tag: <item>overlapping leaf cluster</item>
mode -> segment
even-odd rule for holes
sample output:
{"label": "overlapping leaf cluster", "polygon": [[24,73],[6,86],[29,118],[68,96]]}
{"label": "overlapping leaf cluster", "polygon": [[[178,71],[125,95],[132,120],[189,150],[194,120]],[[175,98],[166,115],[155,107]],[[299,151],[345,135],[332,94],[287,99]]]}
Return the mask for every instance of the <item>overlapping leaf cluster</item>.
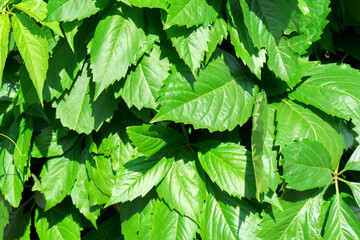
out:
{"label": "overlapping leaf cluster", "polygon": [[327,0],[271,0],[121,0],[0,0],[0,239],[275,239],[360,239],[360,233],[360,138],[360,50],[355,42],[359,39],[360,5],[352,0],[331,3]]}

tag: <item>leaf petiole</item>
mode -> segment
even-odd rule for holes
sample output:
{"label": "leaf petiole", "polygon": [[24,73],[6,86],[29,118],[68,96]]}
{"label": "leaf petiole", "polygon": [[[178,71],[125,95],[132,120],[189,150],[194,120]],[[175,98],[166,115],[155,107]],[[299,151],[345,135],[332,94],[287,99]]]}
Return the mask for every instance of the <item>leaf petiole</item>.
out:
{"label": "leaf petiole", "polygon": [[0,133],[0,136],[2,136],[6,138],[12,142],[15,146],[16,147],[18,152],[19,152],[20,156],[25,157],[26,155],[27,154],[22,154],[22,153],[19,148],[18,146],[11,138],[4,134]]}

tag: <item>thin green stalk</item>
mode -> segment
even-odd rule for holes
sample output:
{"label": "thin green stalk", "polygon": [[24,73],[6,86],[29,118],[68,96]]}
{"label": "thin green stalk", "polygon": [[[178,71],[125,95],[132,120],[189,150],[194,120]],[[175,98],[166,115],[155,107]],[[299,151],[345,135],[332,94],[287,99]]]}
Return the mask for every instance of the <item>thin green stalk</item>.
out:
{"label": "thin green stalk", "polygon": [[21,156],[24,157],[26,156],[26,154],[22,154],[22,153],[19,148],[18,146],[11,138],[4,134],[0,133],[0,136],[2,136],[6,138],[12,142],[14,144],[18,151]]}

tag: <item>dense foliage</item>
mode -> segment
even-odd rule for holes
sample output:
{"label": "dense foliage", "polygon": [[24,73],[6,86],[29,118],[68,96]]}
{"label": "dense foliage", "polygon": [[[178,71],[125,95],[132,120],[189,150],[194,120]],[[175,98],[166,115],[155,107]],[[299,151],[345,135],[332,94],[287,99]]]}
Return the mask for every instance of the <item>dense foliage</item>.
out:
{"label": "dense foliage", "polygon": [[330,1],[326,0],[121,0],[0,0],[0,239],[131,239],[215,239],[360,239],[360,85],[360,3],[355,0]]}

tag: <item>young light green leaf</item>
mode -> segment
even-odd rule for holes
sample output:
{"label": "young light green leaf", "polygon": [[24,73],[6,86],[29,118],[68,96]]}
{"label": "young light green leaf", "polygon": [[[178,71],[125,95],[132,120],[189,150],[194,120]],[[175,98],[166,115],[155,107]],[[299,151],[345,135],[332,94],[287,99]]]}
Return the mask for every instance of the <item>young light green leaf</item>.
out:
{"label": "young light green leaf", "polygon": [[218,15],[219,10],[221,5],[221,1],[212,0],[206,1],[208,0],[193,0],[185,1],[169,0],[170,6],[167,12],[167,17],[164,26],[165,30],[166,29],[174,25],[185,26],[189,28],[195,25],[197,26],[200,25],[206,26],[214,21]]}
{"label": "young light green leaf", "polygon": [[77,176],[78,166],[78,162],[80,158],[80,145],[76,145],[72,150],[68,152],[64,155],[60,157],[51,158],[46,161],[40,174],[41,180],[41,191],[44,195],[46,200],[46,206],[45,211],[53,207],[57,204],[61,202],[67,195],[69,195],[73,186]]}
{"label": "young light green leaf", "polygon": [[80,20],[88,17],[96,13],[105,7],[110,0],[89,0],[85,1],[79,0],[48,0],[47,11],[48,9],[47,21],[72,21],[76,19]]}
{"label": "young light green leaf", "polygon": [[204,182],[201,178],[196,167],[195,162],[196,156],[190,151],[184,147],[176,151],[175,156],[175,161],[166,176],[158,186],[156,190],[160,198],[164,200],[169,205],[170,209],[174,209],[182,215],[190,217],[195,222],[199,223],[200,219],[200,215],[206,196],[206,187]]}
{"label": "young light green leaf", "polygon": [[108,219],[99,225],[98,229],[94,229],[86,234],[82,239],[85,240],[122,240],[124,239],[122,235],[121,236],[120,225],[120,219],[118,215],[116,215]]}
{"label": "young light green leaf", "polygon": [[196,232],[198,228],[197,224],[187,217],[181,215],[174,210],[171,211],[165,203],[161,201],[157,201],[153,209],[153,218],[151,235],[151,239],[166,239],[171,240],[190,239],[194,239]]}
{"label": "young light green leaf", "polygon": [[124,77],[130,65],[136,63],[137,59],[143,54],[146,49],[146,36],[144,30],[144,25],[143,10],[138,8],[131,8],[121,4],[121,7],[111,9],[99,23],[96,28],[93,40],[93,45],[90,52],[92,72],[94,76],[93,80],[96,84],[95,99],[99,96],[101,92],[116,81]]}
{"label": "young light green leaf", "polygon": [[48,51],[48,44],[45,38],[45,36],[42,30],[36,23],[36,22],[24,14],[17,13],[12,15],[12,25],[14,33],[15,40],[18,48],[21,55],[24,60],[25,64],[38,95],[41,103],[43,102],[43,88],[48,68],[48,60],[49,56]]}
{"label": "young light green leaf", "polygon": [[255,179],[253,167],[251,159],[251,153],[246,150],[245,147],[235,143],[229,142],[221,142],[213,140],[209,140],[197,144],[200,150],[198,155],[201,165],[212,181],[216,183],[221,189],[227,192],[231,195],[241,198],[244,197],[251,198],[255,196]]}
{"label": "young light green leaf", "polygon": [[80,133],[84,133],[89,134],[93,130],[97,131],[102,125],[104,121],[109,121],[117,105],[112,95],[104,92],[96,101],[93,100],[94,94],[94,90],[93,86],[90,82],[91,77],[88,71],[88,64],[85,64],[80,76],[79,75],[69,92],[57,101],[53,106],[56,107],[56,118],[59,118],[63,125]]}
{"label": "young light green leaf", "polygon": [[360,120],[360,114],[358,110],[360,107],[360,73],[358,70],[354,69],[347,65],[338,65],[334,64],[327,64],[323,65],[319,64],[315,65],[305,76],[306,80],[299,85],[289,96],[294,99],[314,106],[329,114],[349,120],[350,118],[354,118]]}
{"label": "young light green leaf", "polygon": [[284,211],[272,206],[272,215],[266,213],[260,224],[260,233],[257,235],[263,239],[291,239],[298,236],[301,239],[321,239],[320,235],[319,220],[320,212],[323,201],[323,195],[321,190],[300,192],[290,192],[284,195],[280,201],[282,208],[283,206]]}
{"label": "young light green leaf", "polygon": [[0,14],[0,87],[2,84],[3,72],[5,65],[6,60],[8,53],[9,36],[10,30],[10,22],[9,15],[7,14]]}
{"label": "young light green leaf", "polygon": [[342,171],[352,170],[355,171],[360,171],[360,144],[353,153],[350,158],[347,162],[343,170]]}
{"label": "young light green leaf", "polygon": [[231,42],[235,49],[236,56],[241,59],[244,64],[248,66],[251,71],[260,79],[261,77],[261,69],[266,60],[265,51],[264,49],[260,50],[255,47],[249,35],[248,31],[244,25],[244,17],[238,0],[228,0],[226,6],[226,13],[228,17],[228,28]]}
{"label": "young light green leaf", "polygon": [[145,155],[149,157],[153,155],[160,150],[166,146],[173,146],[177,147],[183,143],[186,143],[183,135],[169,127],[158,125],[145,125],[140,126],[132,126],[127,128],[127,133],[133,145],[137,147],[138,151]]}
{"label": "young light green leaf", "polygon": [[332,180],[331,166],[331,159],[329,154],[325,147],[319,142],[305,139],[299,142],[294,142],[284,147],[281,151],[284,157],[283,173],[283,177],[288,184],[286,187],[292,189],[302,191],[324,186]]}
{"label": "young light green leaf", "polygon": [[329,153],[331,158],[332,168],[334,171],[337,167],[344,148],[344,139],[340,132],[335,127],[334,120],[323,114],[314,112],[310,109],[302,106],[291,101],[283,100],[282,102],[276,105],[277,110],[276,117],[277,124],[276,127],[277,135],[276,133],[275,145],[283,146],[292,142],[297,139],[301,139],[305,138],[320,142],[326,149]]}
{"label": "young light green leaf", "polygon": [[170,63],[168,58],[164,57],[159,46],[155,45],[150,54],[146,54],[138,64],[135,70],[130,72],[126,79],[124,86],[121,90],[120,93],[122,97],[127,104],[129,108],[134,106],[140,110],[144,107],[147,108],[156,109],[157,105],[156,101],[159,97],[158,92],[163,85],[163,81],[169,76],[170,67]]}
{"label": "young light green leaf", "polygon": [[162,9],[167,10],[168,6],[168,1],[166,0],[125,0],[127,1],[122,1],[129,5],[141,8],[158,8]]}
{"label": "young light green leaf", "polygon": [[260,193],[266,194],[270,189],[275,192],[280,181],[280,177],[277,171],[277,152],[273,150],[275,137],[275,123],[274,119],[275,115],[275,110],[272,106],[267,104],[266,92],[261,92],[257,94],[253,111],[251,140],[252,154],[252,159],[254,170],[256,185],[256,196],[258,200],[260,197]]}
{"label": "young light green leaf", "polygon": [[235,199],[223,192],[217,190],[216,193],[210,192],[207,196],[206,202],[204,207],[200,226],[201,230],[200,234],[203,240],[220,239],[234,240],[241,239],[253,239],[255,240],[260,239],[255,235],[259,230],[258,223],[261,221],[258,215],[251,205],[244,200]]}
{"label": "young light green leaf", "polygon": [[154,122],[165,120],[172,120],[176,122],[182,122],[186,124],[192,124],[195,129],[202,128],[207,128],[211,131],[221,131],[234,129],[237,125],[241,125],[245,123],[251,115],[253,102],[258,89],[249,78],[245,76],[237,60],[230,55],[219,50],[214,54],[213,58],[208,64],[205,69],[201,70],[196,81],[193,79],[192,75],[185,71],[173,73],[165,82],[165,86],[160,92],[161,97],[159,102],[161,107],[158,113],[151,121]]}
{"label": "young light green leaf", "polygon": [[353,212],[347,205],[338,193],[333,200],[330,208],[329,213],[326,224],[325,229],[324,239],[360,239],[360,223]]}
{"label": "young light green leaf", "polygon": [[78,217],[76,210],[73,205],[67,201],[60,204],[61,205],[47,211],[43,211],[40,207],[36,208],[35,213],[35,225],[36,231],[40,239],[43,240],[64,239],[80,240],[80,232],[82,229],[78,221]]}
{"label": "young light green leaf", "polygon": [[174,159],[172,158],[162,158],[156,155],[155,155],[148,159],[144,157],[140,157],[127,163],[118,171],[113,189],[112,190],[112,195],[110,199],[106,205],[106,207],[119,202],[123,202],[130,201],[140,196],[144,196],[156,185],[162,180],[170,168],[173,163]]}

